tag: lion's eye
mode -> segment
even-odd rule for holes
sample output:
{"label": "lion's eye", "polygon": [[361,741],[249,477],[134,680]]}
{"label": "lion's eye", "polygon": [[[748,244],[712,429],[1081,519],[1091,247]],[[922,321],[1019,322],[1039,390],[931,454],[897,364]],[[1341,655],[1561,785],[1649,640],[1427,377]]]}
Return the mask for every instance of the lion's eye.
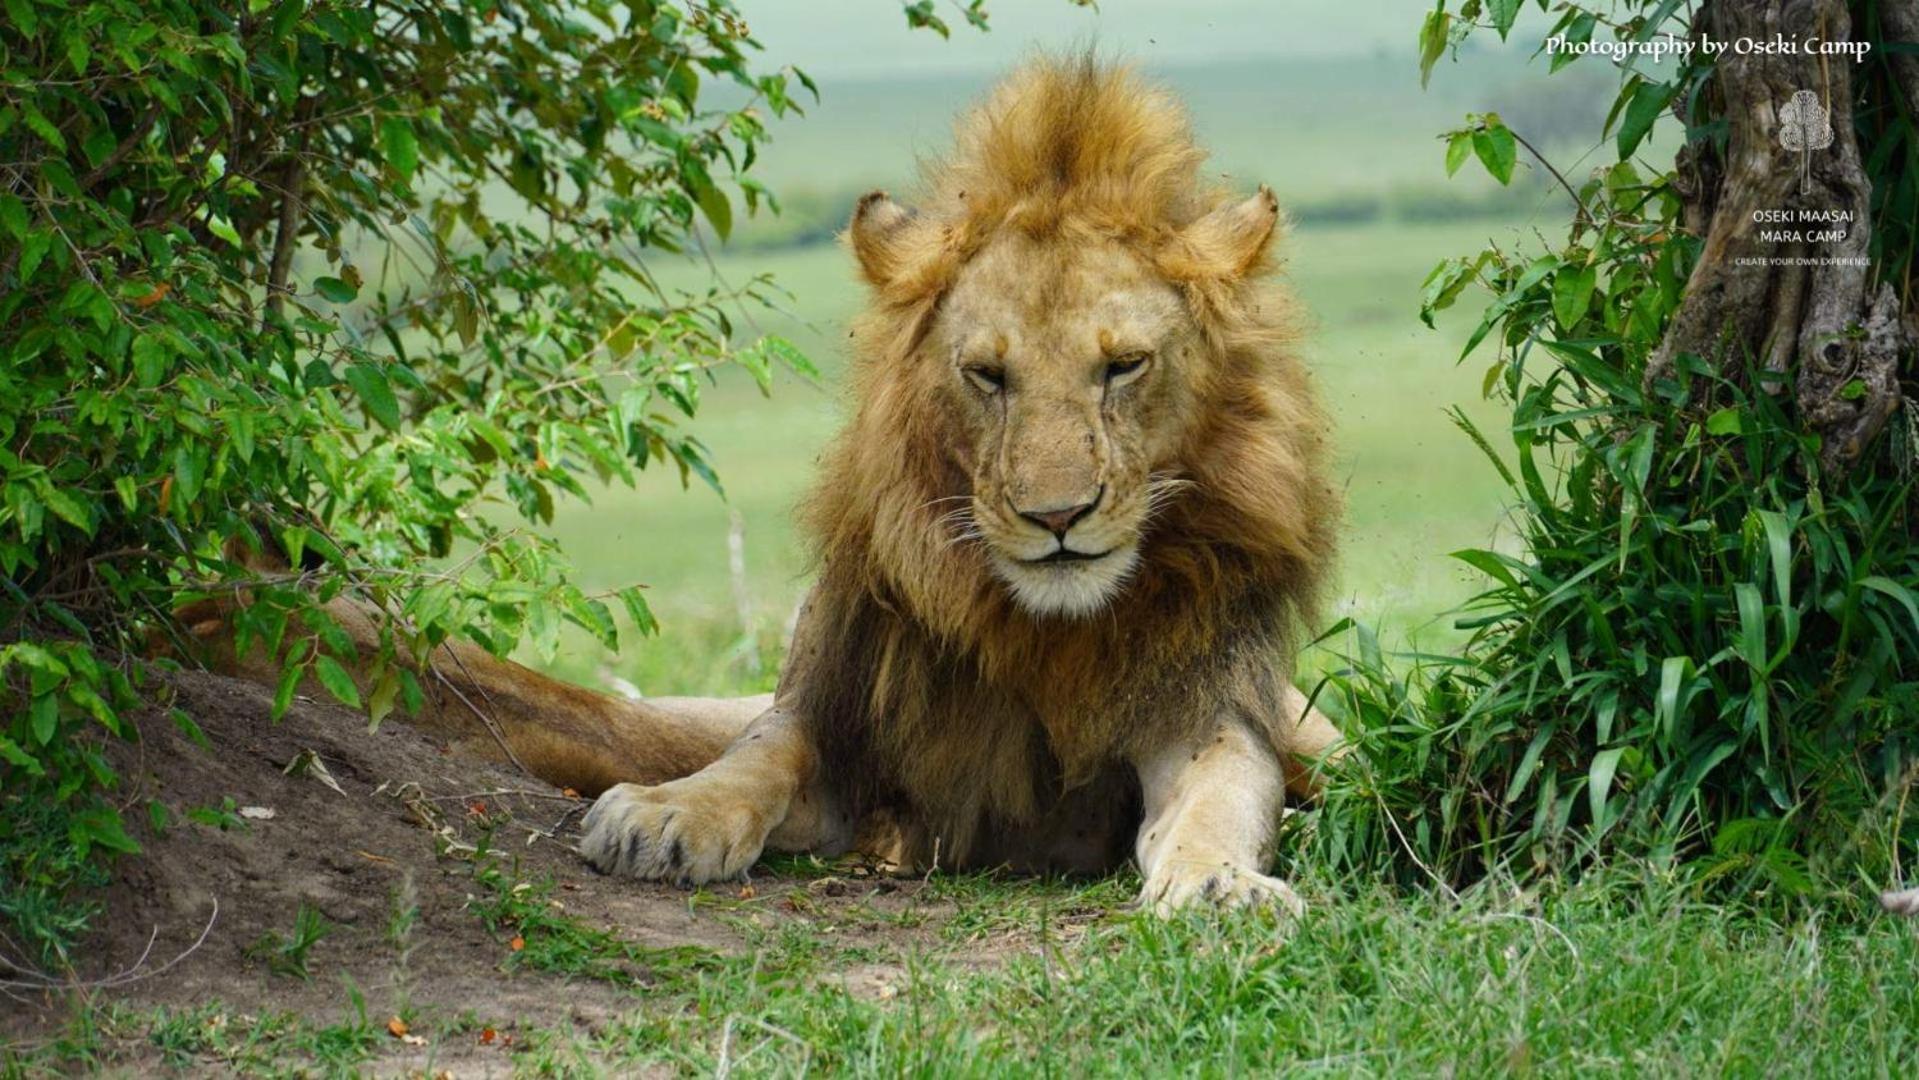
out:
{"label": "lion's eye", "polygon": [[1148,354],[1138,353],[1117,358],[1108,363],[1105,370],[1105,380],[1110,384],[1122,382],[1142,371],[1150,358]]}
{"label": "lion's eye", "polygon": [[1005,373],[1003,369],[979,365],[972,365],[963,369],[963,376],[983,393],[996,394],[1005,387]]}

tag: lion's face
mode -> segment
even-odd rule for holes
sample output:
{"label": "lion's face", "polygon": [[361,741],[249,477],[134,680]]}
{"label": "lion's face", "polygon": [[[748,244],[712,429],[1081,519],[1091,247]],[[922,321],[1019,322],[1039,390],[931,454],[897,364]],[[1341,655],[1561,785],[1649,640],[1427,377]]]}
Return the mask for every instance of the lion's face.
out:
{"label": "lion's face", "polygon": [[959,535],[983,543],[992,569],[1022,607],[1036,615],[1081,616],[1101,610],[1120,590],[1135,567],[1156,506],[1183,482],[1166,468],[1193,415],[1202,337],[1179,292],[1134,250],[1116,242],[1037,240],[1012,231],[996,238],[961,267],[931,326],[921,353],[954,432],[948,452],[971,480],[971,496],[941,519]]}

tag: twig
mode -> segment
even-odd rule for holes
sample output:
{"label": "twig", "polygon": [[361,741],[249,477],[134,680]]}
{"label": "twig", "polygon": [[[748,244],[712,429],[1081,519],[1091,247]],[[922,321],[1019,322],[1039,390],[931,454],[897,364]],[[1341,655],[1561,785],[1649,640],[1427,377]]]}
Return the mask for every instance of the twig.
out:
{"label": "twig", "polygon": [[1496,919],[1515,919],[1541,926],[1550,931],[1563,942],[1576,962],[1581,958],[1580,952],[1568,935],[1547,920],[1520,912],[1491,912],[1480,916],[1481,921]]}
{"label": "twig", "polygon": [[1459,899],[1457,892],[1453,889],[1422,860],[1407,839],[1390,809],[1381,796],[1379,800],[1381,810],[1396,836],[1411,859],[1447,896],[1455,905]]}
{"label": "twig", "polygon": [[[528,775],[535,775],[514,752],[496,722],[490,715],[478,708],[438,666],[428,663],[431,673],[467,707],[493,737],[512,764]],[[457,654],[448,646],[443,646],[470,680],[471,675]]]}
{"label": "twig", "polygon": [[1514,139],[1530,153],[1557,181],[1573,199],[1577,212],[1589,227],[1597,228],[1597,222],[1587,209],[1583,201],[1564,175],[1535,147],[1521,135],[1509,127]]}
{"label": "twig", "polygon": [[526,789],[496,789],[454,795],[424,796],[428,801],[468,801],[476,799],[512,796],[581,802],[589,801],[580,796]]}
{"label": "twig", "polygon": [[192,944],[161,966],[150,971],[141,971],[157,939],[158,927],[154,927],[146,947],[133,963],[119,972],[97,980],[81,981],[56,978],[34,971],[3,956],[0,960],[25,978],[15,979],[0,979],[0,989],[44,990],[49,989],[110,989],[124,986],[163,974],[202,947],[209,936],[219,914],[219,903],[217,897],[212,900],[213,907],[205,926]]}

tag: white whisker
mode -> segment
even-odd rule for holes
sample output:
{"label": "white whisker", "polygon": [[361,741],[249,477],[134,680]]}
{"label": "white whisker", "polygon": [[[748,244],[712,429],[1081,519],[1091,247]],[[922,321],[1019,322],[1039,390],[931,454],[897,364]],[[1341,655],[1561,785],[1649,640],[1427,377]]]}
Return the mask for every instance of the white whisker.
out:
{"label": "white whisker", "polygon": [[920,505],[919,510],[927,510],[944,503],[955,502],[970,502],[974,496],[967,494],[962,494],[935,498]]}

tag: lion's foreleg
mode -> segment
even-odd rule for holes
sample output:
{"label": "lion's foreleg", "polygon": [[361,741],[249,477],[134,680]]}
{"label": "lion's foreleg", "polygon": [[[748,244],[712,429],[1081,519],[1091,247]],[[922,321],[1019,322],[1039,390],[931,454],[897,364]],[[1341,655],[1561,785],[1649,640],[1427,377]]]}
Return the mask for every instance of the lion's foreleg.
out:
{"label": "lion's foreleg", "polygon": [[818,756],[799,717],[778,703],[751,724],[717,760],[690,776],[654,786],[627,783],[608,788],[585,818],[581,852],[602,871],[641,878],[697,884],[741,876],[767,848],[785,851],[833,850],[847,845],[851,831],[820,775]]}
{"label": "lion's foreleg", "polygon": [[1144,884],[1140,901],[1162,915],[1198,901],[1227,905],[1276,904],[1296,914],[1303,906],[1287,883],[1265,874],[1284,796],[1286,772],[1268,734],[1240,721],[1226,719],[1192,739],[1151,751],[1134,760],[1141,783],[1145,814],[1135,849]]}

